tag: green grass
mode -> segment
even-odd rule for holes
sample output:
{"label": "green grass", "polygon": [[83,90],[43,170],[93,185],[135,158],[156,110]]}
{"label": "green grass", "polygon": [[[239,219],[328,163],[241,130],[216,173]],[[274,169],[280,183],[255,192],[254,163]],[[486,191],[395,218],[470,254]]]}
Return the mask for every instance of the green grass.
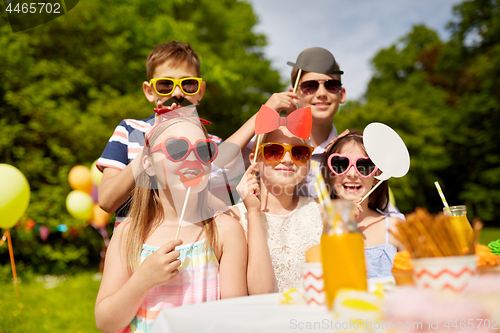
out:
{"label": "green grass", "polygon": [[[14,284],[6,282],[0,282],[0,311],[1,315],[0,326],[0,333],[16,333],[35,332],[39,333],[48,332],[54,333],[63,332],[85,333],[99,332],[95,326],[94,309],[95,301],[99,287],[100,281],[93,279],[94,272],[85,272],[74,276],[62,277],[38,277],[29,281],[23,280],[18,285],[20,300],[18,304]],[[58,286],[52,287],[55,283]]]}
{"label": "green grass", "polygon": [[[17,301],[14,285],[10,282],[6,282],[7,277],[3,276],[0,282],[0,312],[1,316],[0,325],[0,333],[18,333],[33,332],[42,333],[46,332],[55,333],[63,332],[84,333],[99,332],[95,326],[94,311],[94,306],[100,282],[94,278],[94,272],[85,272],[74,276],[62,277],[47,277],[25,278],[18,285],[20,297],[20,302]],[[490,242],[500,238],[500,228],[484,228],[481,233],[480,243],[486,245]]]}
{"label": "green grass", "polygon": [[489,242],[494,241],[500,239],[500,228],[485,228],[481,231],[480,238],[480,244],[488,245]]}

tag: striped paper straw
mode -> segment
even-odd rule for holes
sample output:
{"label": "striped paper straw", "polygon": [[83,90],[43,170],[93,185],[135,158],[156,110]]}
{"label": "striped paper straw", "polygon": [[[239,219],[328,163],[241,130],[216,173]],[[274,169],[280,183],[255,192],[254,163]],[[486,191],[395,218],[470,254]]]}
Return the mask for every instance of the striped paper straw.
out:
{"label": "striped paper straw", "polygon": [[325,208],[324,205],[323,197],[322,199],[321,191],[319,189],[318,183],[315,183],[315,189],[317,194],[318,200],[320,204],[324,211]]}
{"label": "striped paper straw", "polygon": [[311,167],[316,179],[318,187],[319,193],[318,198],[319,201],[323,201],[323,205],[326,214],[329,219],[333,220],[334,216],[333,212],[333,208],[330,197],[323,178],[320,171],[318,162],[313,160],[311,163]]}
{"label": "striped paper straw", "polygon": [[449,206],[444,196],[444,194],[438,182],[439,181],[435,181],[434,183],[440,196],[444,206],[449,212]]}

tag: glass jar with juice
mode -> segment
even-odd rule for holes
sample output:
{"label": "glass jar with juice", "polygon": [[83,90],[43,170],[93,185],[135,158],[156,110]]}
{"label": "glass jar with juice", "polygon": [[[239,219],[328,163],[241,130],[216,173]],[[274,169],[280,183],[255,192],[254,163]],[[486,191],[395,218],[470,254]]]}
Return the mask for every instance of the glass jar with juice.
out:
{"label": "glass jar with juice", "polygon": [[341,200],[332,200],[334,215],[333,220],[329,219],[325,219],[323,233],[321,239],[321,251],[323,266],[323,273],[326,297],[327,302],[329,309],[331,309],[335,294],[340,288],[350,288],[360,290],[367,290],[367,279],[364,249],[364,244],[362,236],[358,229],[354,216],[354,206],[351,201]]}
{"label": "glass jar with juice", "polygon": [[443,208],[444,213],[449,216],[452,224],[457,233],[458,238],[461,248],[464,249],[464,253],[470,252],[469,246],[471,246],[473,240],[474,234],[473,228],[467,218],[467,210],[465,205],[461,205],[459,206],[451,206],[447,208]]}

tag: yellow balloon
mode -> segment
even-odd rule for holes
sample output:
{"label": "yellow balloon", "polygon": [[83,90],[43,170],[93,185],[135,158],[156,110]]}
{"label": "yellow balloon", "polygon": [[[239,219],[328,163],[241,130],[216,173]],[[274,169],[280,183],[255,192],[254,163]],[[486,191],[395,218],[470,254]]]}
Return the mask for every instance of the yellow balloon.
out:
{"label": "yellow balloon", "polygon": [[78,190],[74,190],[67,195],[66,202],[66,207],[69,213],[76,219],[84,221],[88,221],[92,216],[93,201],[90,195],[84,192]]}
{"label": "yellow balloon", "polygon": [[0,164],[0,228],[8,229],[14,226],[25,212],[28,206],[30,198],[30,188],[27,180],[23,173],[13,166],[6,164]]}
{"label": "yellow balloon", "polygon": [[96,166],[97,161],[98,160],[94,161],[90,169],[91,177],[92,182],[97,186],[99,186],[100,183],[102,178],[102,173]]}
{"label": "yellow balloon", "polygon": [[78,190],[90,194],[92,190],[92,183],[90,169],[87,167],[82,165],[78,165],[73,167],[70,171],[68,175],[68,181],[70,185],[73,190]]}
{"label": "yellow balloon", "polygon": [[93,224],[97,227],[105,227],[108,223],[110,219],[111,214],[105,212],[97,203],[93,205],[93,214],[92,218]]}

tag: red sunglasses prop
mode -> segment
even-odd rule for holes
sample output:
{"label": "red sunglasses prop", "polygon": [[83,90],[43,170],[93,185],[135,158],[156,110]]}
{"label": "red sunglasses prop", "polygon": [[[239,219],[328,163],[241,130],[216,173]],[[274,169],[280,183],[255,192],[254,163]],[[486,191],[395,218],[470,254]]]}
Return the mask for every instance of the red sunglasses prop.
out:
{"label": "red sunglasses prop", "polygon": [[207,165],[214,161],[218,154],[218,148],[215,142],[211,140],[200,139],[193,144],[185,137],[168,136],[159,144],[153,147],[150,151],[150,153],[159,152],[161,149],[167,158],[174,162],[178,162],[187,158],[191,151],[194,151],[197,158],[201,163]]}

